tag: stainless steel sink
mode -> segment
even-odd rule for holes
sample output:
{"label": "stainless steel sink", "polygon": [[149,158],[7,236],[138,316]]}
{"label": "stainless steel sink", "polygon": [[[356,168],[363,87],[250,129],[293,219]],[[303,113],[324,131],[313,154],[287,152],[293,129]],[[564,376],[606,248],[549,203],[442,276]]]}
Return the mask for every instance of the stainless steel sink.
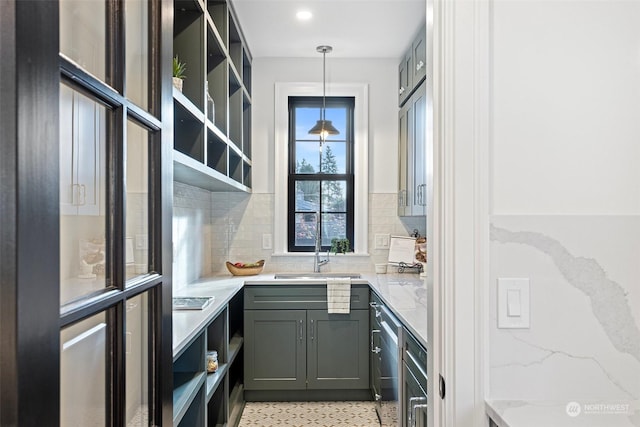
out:
{"label": "stainless steel sink", "polygon": [[310,280],[320,280],[328,278],[345,278],[358,279],[362,276],[358,273],[336,273],[330,272],[324,273],[276,273],[274,276],[275,279],[287,279]]}

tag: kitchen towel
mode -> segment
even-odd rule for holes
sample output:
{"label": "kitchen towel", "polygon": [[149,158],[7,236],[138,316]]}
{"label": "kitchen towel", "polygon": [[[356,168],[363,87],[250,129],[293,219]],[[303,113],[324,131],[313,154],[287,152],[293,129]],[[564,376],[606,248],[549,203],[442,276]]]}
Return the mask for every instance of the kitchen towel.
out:
{"label": "kitchen towel", "polygon": [[327,294],[328,314],[348,314],[350,310],[351,279],[347,277],[343,278],[326,278],[327,286]]}

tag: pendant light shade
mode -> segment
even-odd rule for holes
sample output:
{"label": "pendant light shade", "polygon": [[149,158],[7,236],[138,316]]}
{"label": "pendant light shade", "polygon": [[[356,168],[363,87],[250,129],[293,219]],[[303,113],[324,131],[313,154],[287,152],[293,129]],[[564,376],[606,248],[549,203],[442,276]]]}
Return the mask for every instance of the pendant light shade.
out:
{"label": "pendant light shade", "polygon": [[309,134],[316,135],[336,135],[340,132],[332,125],[332,121],[328,120],[318,120],[316,124],[309,130]]}
{"label": "pendant light shade", "polygon": [[332,50],[332,46],[321,45],[316,48],[316,51],[323,54],[323,104],[321,112],[321,119],[309,130],[309,134],[316,135],[320,135],[324,139],[328,135],[336,135],[340,133],[332,124],[331,120],[325,120],[326,100],[326,80],[325,76],[326,72],[326,53],[330,53]]}

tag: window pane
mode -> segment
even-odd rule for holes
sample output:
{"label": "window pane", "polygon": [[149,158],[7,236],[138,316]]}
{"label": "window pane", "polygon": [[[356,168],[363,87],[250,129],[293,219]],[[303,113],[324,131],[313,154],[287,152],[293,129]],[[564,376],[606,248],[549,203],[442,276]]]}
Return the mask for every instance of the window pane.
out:
{"label": "window pane", "polygon": [[297,107],[295,110],[295,140],[301,140],[318,139],[317,135],[310,135],[309,131],[321,117],[321,108],[313,107],[314,108],[306,107]]}
{"label": "window pane", "polygon": [[144,293],[127,301],[126,310],[126,413],[127,427],[140,427],[149,425],[148,403],[149,392],[148,388],[149,374],[148,336],[149,332],[148,321],[148,294]]}
{"label": "window pane", "polygon": [[106,17],[105,0],[60,0],[59,6],[60,52],[72,60],[84,69],[104,82],[106,78],[106,67],[105,63],[106,51]]}
{"label": "window pane", "polygon": [[295,186],[296,191],[295,204],[295,211],[300,212],[315,212],[319,211],[320,185],[319,181],[296,181]]}
{"label": "window pane", "polygon": [[107,110],[103,105],[65,85],[60,86],[60,133],[59,137],[60,193],[60,259],[61,305],[106,287],[105,271],[106,267],[105,233],[106,227],[106,180],[105,175]]}
{"label": "window pane", "polygon": [[296,150],[296,169],[295,173],[302,174],[309,173],[311,174],[319,172],[320,168],[319,164],[320,158],[320,148],[319,141],[296,141],[295,152]]}
{"label": "window pane", "polygon": [[326,138],[327,141],[338,140],[346,141],[347,129],[346,125],[347,121],[347,116],[348,110],[345,108],[331,108],[327,107],[325,111],[325,119],[332,121],[332,125],[340,132],[336,135],[328,135]]}
{"label": "window pane", "polygon": [[61,406],[60,421],[60,426],[94,426],[98,427],[106,425],[106,379],[107,329],[104,312],[61,330],[60,391]]}
{"label": "window pane", "polygon": [[322,163],[321,172],[328,174],[346,174],[346,158],[347,154],[345,142],[327,142],[323,144],[322,155]]}
{"label": "window pane", "polygon": [[315,246],[316,226],[316,213],[295,213],[295,246],[304,246],[313,247]]}
{"label": "window pane", "polygon": [[127,279],[148,272],[149,228],[148,206],[149,202],[149,174],[148,170],[149,144],[149,132],[134,122],[128,120],[127,127],[126,160],[126,256],[126,273]]}
{"label": "window pane", "polygon": [[334,238],[342,239],[346,238],[346,231],[347,219],[346,214],[328,214],[326,213],[322,215],[323,220],[322,227],[322,245],[325,246],[331,245],[331,240]]}
{"label": "window pane", "polygon": [[126,42],[126,97],[134,102],[144,109],[148,109],[148,0],[125,0]]}
{"label": "window pane", "polygon": [[342,180],[343,181],[322,181],[322,212],[346,212],[346,181]]}

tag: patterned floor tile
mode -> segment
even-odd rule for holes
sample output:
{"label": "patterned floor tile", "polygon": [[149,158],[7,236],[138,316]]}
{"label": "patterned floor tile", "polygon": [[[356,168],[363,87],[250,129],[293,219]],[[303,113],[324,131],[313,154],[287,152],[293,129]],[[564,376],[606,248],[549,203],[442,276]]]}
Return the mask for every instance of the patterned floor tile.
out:
{"label": "patterned floor tile", "polygon": [[245,407],[240,422],[239,427],[259,426],[264,427],[281,426],[304,427],[380,427],[373,402],[248,402]]}

